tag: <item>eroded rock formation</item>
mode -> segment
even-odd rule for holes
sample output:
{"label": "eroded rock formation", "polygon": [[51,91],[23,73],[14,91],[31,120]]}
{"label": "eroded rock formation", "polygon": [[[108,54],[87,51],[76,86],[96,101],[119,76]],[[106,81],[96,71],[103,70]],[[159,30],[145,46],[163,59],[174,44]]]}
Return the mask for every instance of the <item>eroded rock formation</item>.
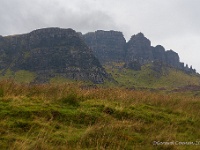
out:
{"label": "eroded rock formation", "polygon": [[127,43],[126,43],[122,33],[121,32],[113,31],[103,31],[99,31],[93,32],[82,35],[83,38],[87,44],[92,50],[95,56],[99,59],[102,64],[108,62],[120,62],[122,61],[126,63],[125,66],[127,67],[136,69],[139,66],[156,61],[156,62],[160,62],[160,64],[166,65],[170,67],[172,67],[183,70],[184,71],[193,73],[197,72],[194,69],[184,66],[184,63],[180,62],[179,54],[172,50],[165,50],[164,46],[158,45],[155,47],[151,46],[151,41],[145,37],[143,33],[139,33],[135,35],[133,35]]}
{"label": "eroded rock formation", "polygon": [[13,70],[11,71],[25,70],[37,73],[37,82],[47,82],[50,78],[58,75],[64,77],[71,79],[91,81],[95,83],[102,83],[108,76],[104,69],[99,62],[97,58],[95,58],[92,52],[85,43],[80,37],[78,33],[71,29],[50,28],[46,28],[33,31],[30,33],[21,35],[11,36],[4,37],[0,39],[0,53],[1,51],[0,60],[0,69],[2,70],[2,74],[8,69]]}
{"label": "eroded rock formation", "polygon": [[126,42],[122,32],[112,31],[106,31],[98,30],[98,31],[85,34],[83,37],[88,46],[93,50],[94,54],[99,60],[102,64],[107,62],[114,61],[123,61],[125,55],[124,50]]}

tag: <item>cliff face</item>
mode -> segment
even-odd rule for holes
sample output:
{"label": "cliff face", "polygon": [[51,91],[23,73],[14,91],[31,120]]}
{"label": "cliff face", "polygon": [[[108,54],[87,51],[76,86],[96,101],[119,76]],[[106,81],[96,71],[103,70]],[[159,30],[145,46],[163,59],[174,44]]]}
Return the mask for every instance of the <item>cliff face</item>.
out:
{"label": "cliff face", "polygon": [[22,35],[3,37],[3,39],[0,39],[0,53],[1,51],[0,60],[0,68],[2,71],[2,75],[8,69],[13,70],[11,71],[24,70],[35,72],[37,75],[36,82],[48,82],[49,78],[57,76],[57,75],[71,79],[91,81],[95,83],[103,83],[104,79],[108,78],[108,75],[102,67],[98,60],[93,56],[92,52],[80,37],[78,33],[71,29],[48,28],[36,30],[30,33]]}
{"label": "cliff face", "polygon": [[151,46],[151,41],[145,37],[143,33],[139,33],[135,35],[132,36],[130,40],[126,43],[125,38],[124,38],[122,33],[121,32],[113,31],[98,31],[89,33],[83,35],[83,38],[87,44],[92,50],[95,55],[100,61],[101,63],[110,62],[120,62],[122,61],[126,63],[124,67],[132,68],[136,68],[134,69],[139,70],[141,65],[148,63],[155,62],[161,62],[161,64],[163,64],[188,72],[188,70],[190,70],[190,72],[195,72],[195,70],[191,68],[192,69],[187,69],[189,68],[183,64],[185,63],[181,63],[178,54],[172,50],[165,50],[164,46],[158,45],[155,47]]}
{"label": "cliff face", "polygon": [[168,50],[166,51],[163,46],[159,45],[158,45],[155,47],[151,46],[151,44],[150,40],[145,37],[142,33],[140,33],[136,35],[133,35],[127,44],[126,55],[125,60],[128,62],[137,61],[141,64],[143,64],[154,61],[159,61],[165,64],[176,68],[180,68],[181,64],[180,65],[179,55],[175,52],[172,50]]}
{"label": "cliff face", "polygon": [[135,35],[134,34],[128,42],[126,46],[126,55],[125,60],[129,62],[130,61],[134,61],[136,60],[140,62],[140,63],[144,63],[150,61],[154,60],[153,59],[152,51],[151,47],[151,43],[150,40],[149,40],[145,37],[144,36],[142,33],[138,33],[140,34]]}
{"label": "cliff face", "polygon": [[163,46],[159,45],[155,46],[157,47],[152,47],[153,57],[154,60],[160,61],[166,63],[166,59],[165,50]]}
{"label": "cliff face", "polygon": [[125,53],[124,54],[124,49],[126,42],[124,37],[122,33],[121,32],[113,31],[106,31],[98,30],[98,31],[85,34],[83,37],[88,46],[93,50],[94,54],[99,60],[101,63],[105,63],[111,61],[123,61]]}
{"label": "cliff face", "polygon": [[[130,40],[126,43],[122,33],[115,31],[101,31],[101,30],[83,35],[71,29],[50,28],[46,28],[33,31],[27,34],[2,37],[0,35],[0,75],[3,76],[10,70],[15,73],[16,72],[22,70],[33,72],[36,74],[35,82],[48,82],[52,78],[58,76],[71,79],[91,81],[95,83],[103,83],[105,79],[112,79],[106,72],[100,63],[115,62],[125,62],[125,67],[136,70],[140,70],[142,65],[151,62],[157,62],[154,64],[163,64],[183,70],[189,73],[195,71],[192,67],[184,66],[184,63],[180,62],[178,54],[171,50],[166,50],[160,45],[155,47],[151,46],[151,42],[141,33],[132,36]],[[157,70],[160,67],[156,67]]]}
{"label": "cliff face", "polygon": [[171,50],[169,50],[165,52],[166,58],[166,63],[172,66],[179,68],[180,66],[180,62],[178,53],[175,52]]}

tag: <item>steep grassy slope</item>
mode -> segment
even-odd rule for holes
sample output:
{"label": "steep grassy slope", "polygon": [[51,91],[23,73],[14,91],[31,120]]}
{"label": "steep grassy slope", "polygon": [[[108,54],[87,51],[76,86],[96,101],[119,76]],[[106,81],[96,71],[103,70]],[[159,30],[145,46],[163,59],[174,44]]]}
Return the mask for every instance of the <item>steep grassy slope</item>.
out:
{"label": "steep grassy slope", "polygon": [[[182,149],[198,150],[200,145],[182,145],[178,142],[197,142],[194,144],[200,144],[198,141],[200,138],[200,128],[199,130],[200,120],[199,116],[200,110],[200,98],[198,94],[192,92],[188,93],[157,93],[145,91],[137,91],[127,90],[120,88],[106,88],[106,89],[70,83],[63,85],[55,85],[51,84],[47,85],[34,85],[18,84],[8,81],[2,81],[0,84],[0,149],[5,150],[9,149],[14,150],[25,150],[32,149],[51,150],[58,149],[62,150],[71,149],[81,150],[86,149],[125,149],[129,150],[136,149],[140,150],[171,149],[171,150]],[[167,142],[175,142],[179,145],[153,145],[154,141]]]}
{"label": "steep grassy slope", "polygon": [[[200,85],[200,75],[198,74],[188,74],[180,70],[173,68],[167,67],[163,67],[159,70],[155,70],[152,65],[152,64],[143,65],[140,71],[136,71],[131,69],[128,69],[123,67],[124,63],[111,63],[113,64],[106,65],[104,66],[106,70],[106,72],[110,73],[114,79],[115,80],[106,80],[104,81],[108,81],[103,84],[99,85],[96,86],[107,87],[112,87],[119,86],[131,88],[147,88],[160,89],[158,88],[165,89],[174,89],[178,87],[182,87],[190,85]],[[34,72],[32,72],[24,70],[20,70],[15,72],[8,69],[4,74],[5,75],[0,75],[0,80],[11,79],[12,79],[16,82],[21,83],[29,83],[34,82],[34,81],[37,76]],[[49,82],[52,83],[79,82],[81,82],[80,81],[69,79],[59,75],[52,77],[49,78]],[[85,83],[90,84],[92,84],[92,82],[86,81],[85,82]]]}
{"label": "steep grassy slope", "polygon": [[123,67],[124,63],[120,64],[116,63],[111,65],[111,64],[105,66],[107,72],[112,74],[113,77],[119,84],[120,85],[128,87],[134,87],[159,88],[165,88],[170,89],[183,86],[190,85],[200,85],[200,75],[196,74],[188,74],[180,70],[174,68],[166,67],[166,66],[159,69],[161,70],[158,71],[154,70],[152,64],[143,65],[140,71],[136,71],[129,69],[127,69]]}

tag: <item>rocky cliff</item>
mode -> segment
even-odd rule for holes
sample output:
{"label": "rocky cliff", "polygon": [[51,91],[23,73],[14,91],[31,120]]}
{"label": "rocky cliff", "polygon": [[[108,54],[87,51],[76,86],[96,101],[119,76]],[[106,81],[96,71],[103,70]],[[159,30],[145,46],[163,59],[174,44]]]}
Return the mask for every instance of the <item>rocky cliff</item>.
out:
{"label": "rocky cliff", "polygon": [[178,53],[177,53],[172,50],[168,50],[165,52],[166,64],[170,64],[168,65],[178,68],[180,68],[180,61]]}
{"label": "rocky cliff", "polygon": [[78,33],[71,29],[50,28],[46,28],[33,31],[30,33],[21,35],[2,37],[0,37],[0,66],[1,74],[4,75],[8,69],[14,72],[20,70],[24,70],[36,73],[36,77],[35,82],[48,82],[49,79],[56,76],[60,76],[71,79],[91,81],[95,83],[100,83],[104,82],[104,79],[109,78],[109,76],[99,62],[85,43],[80,37]]}
{"label": "rocky cliff", "polygon": [[132,61],[136,61],[136,60],[143,64],[144,63],[148,62],[153,60],[153,56],[152,51],[151,44],[150,40],[145,37],[144,36],[142,33],[140,33],[136,35],[133,35],[129,41],[127,42],[126,47],[126,51],[125,49],[126,55],[125,60],[128,62]]}
{"label": "rocky cliff", "polygon": [[145,37],[142,33],[138,33],[138,34],[132,36],[130,40],[128,41],[126,49],[126,55],[125,60],[129,62],[132,61],[137,61],[141,64],[149,63],[150,62],[155,61],[159,61],[165,64],[176,68],[180,68],[181,64],[180,65],[179,55],[175,52],[172,50],[168,50],[166,51],[163,46],[159,45],[158,45],[155,47],[151,46],[151,44],[150,40]]}
{"label": "rocky cliff", "polygon": [[140,69],[140,66],[145,64],[150,63],[155,61],[168,66],[183,70],[187,72],[195,73],[195,70],[186,66],[184,66],[184,63],[180,62],[180,59],[178,54],[172,50],[165,50],[164,46],[158,45],[155,47],[151,46],[151,41],[145,37],[143,33],[139,33],[135,35],[132,36],[130,40],[126,43],[125,38],[124,38],[122,33],[121,32],[113,31],[95,31],[97,32],[88,33],[84,35],[83,34],[83,38],[87,44],[93,51],[94,55],[99,59],[101,63],[110,62],[120,62],[122,61],[126,63],[125,66],[131,68],[136,68],[136,70]]}
{"label": "rocky cliff", "polygon": [[106,31],[98,30],[98,31],[85,34],[83,37],[88,46],[93,50],[94,54],[99,60],[102,64],[111,61],[123,61],[125,53],[124,54],[124,49],[126,42],[126,41],[122,33],[121,32],[113,31]]}
{"label": "rocky cliff", "polygon": [[[121,32],[113,31],[104,31],[100,30],[83,35],[71,29],[48,28],[36,30],[26,34],[9,36],[4,37],[0,36],[0,76],[7,76],[9,71],[13,76],[19,71],[28,71],[37,75],[36,76],[33,82],[47,82],[52,78],[57,77],[57,76],[70,79],[91,81],[95,83],[103,83],[105,79],[111,79],[99,62],[103,64],[109,62],[125,62],[125,67],[136,70],[140,70],[142,65],[149,63],[157,62],[153,64],[162,64],[183,70],[189,73],[195,73],[195,71],[192,67],[184,66],[184,63],[180,62],[178,54],[172,50],[165,50],[163,46],[159,45],[155,47],[151,46],[151,41],[144,36],[144,34],[140,33],[132,36],[130,40],[126,43],[124,36]],[[162,67],[153,67],[157,70]]]}
{"label": "rocky cliff", "polygon": [[163,46],[159,45],[155,46],[157,47],[152,47],[153,57],[154,60],[160,61],[166,63],[166,61],[165,48]]}

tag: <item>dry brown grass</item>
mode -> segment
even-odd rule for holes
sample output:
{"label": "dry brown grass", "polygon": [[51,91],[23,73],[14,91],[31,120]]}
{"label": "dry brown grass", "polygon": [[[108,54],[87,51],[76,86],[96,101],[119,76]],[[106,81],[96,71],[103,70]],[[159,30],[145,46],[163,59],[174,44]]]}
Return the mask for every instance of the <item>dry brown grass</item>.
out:
{"label": "dry brown grass", "polygon": [[12,81],[6,80],[0,82],[0,101],[1,105],[0,120],[0,134],[2,137],[0,140],[0,149],[7,149],[15,150],[39,149],[44,150],[59,149],[63,150],[68,149],[76,149],[80,150],[85,149],[120,149],[175,149],[197,149],[200,147],[194,146],[177,146],[173,145],[167,146],[153,146],[152,141],[191,141],[200,139],[200,128],[199,130],[200,121],[199,117],[200,111],[200,98],[197,93],[176,93],[156,91],[140,90],[132,90],[116,87],[112,88],[92,87],[86,86],[81,83],[51,84],[36,85],[24,84],[18,84]]}

